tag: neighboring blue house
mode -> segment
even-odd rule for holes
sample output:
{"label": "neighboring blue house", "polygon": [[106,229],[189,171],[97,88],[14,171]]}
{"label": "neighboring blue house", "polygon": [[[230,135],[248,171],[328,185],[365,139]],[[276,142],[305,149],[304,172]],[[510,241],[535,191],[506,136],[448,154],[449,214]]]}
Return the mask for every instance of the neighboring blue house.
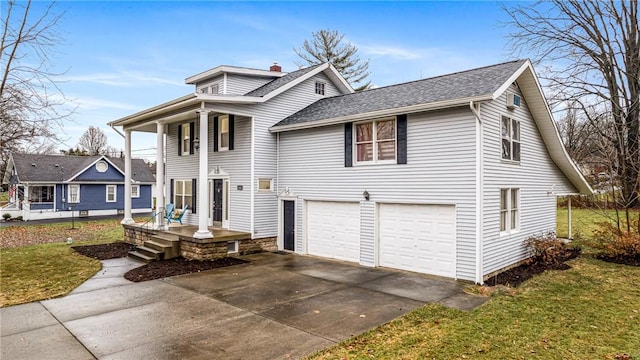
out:
{"label": "neighboring blue house", "polygon": [[[124,163],[122,159],[103,156],[79,156],[11,154],[3,182],[9,185],[9,204],[0,211],[4,213],[8,213],[15,217],[22,216],[24,220],[29,220],[83,216],[109,215],[122,213],[124,206]],[[137,213],[150,212],[152,207],[152,185],[155,181],[150,169],[142,159],[133,159],[132,164],[132,212]]]}

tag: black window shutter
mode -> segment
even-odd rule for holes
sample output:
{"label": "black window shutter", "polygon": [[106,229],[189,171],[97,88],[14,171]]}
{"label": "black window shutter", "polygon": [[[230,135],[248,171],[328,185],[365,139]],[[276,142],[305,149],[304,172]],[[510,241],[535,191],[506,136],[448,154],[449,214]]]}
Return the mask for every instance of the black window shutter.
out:
{"label": "black window shutter", "polygon": [[345,138],[344,147],[345,153],[345,167],[352,167],[353,165],[352,157],[353,147],[353,123],[345,123],[345,132],[344,130]]}
{"label": "black window shutter", "polygon": [[407,114],[397,115],[397,164],[407,164]]}
{"label": "black window shutter", "polygon": [[219,148],[218,140],[219,134],[219,127],[218,118],[216,115],[213,119],[213,152],[217,152]]}
{"label": "black window shutter", "polygon": [[174,179],[170,179],[170,196],[169,201],[170,203],[174,203]]}
{"label": "black window shutter", "polygon": [[178,156],[181,156],[182,154],[182,125],[178,125]]}
{"label": "black window shutter", "polygon": [[190,125],[189,130],[190,128],[190,147],[189,152],[190,154],[194,154],[194,149],[195,129],[195,122],[191,122]]}
{"label": "black window shutter", "polygon": [[229,129],[228,127],[229,134],[229,150],[233,150],[234,148],[234,115],[229,114]]}
{"label": "black window shutter", "polygon": [[196,213],[197,203],[197,179],[193,178],[192,181],[192,205],[191,212],[195,214]]}

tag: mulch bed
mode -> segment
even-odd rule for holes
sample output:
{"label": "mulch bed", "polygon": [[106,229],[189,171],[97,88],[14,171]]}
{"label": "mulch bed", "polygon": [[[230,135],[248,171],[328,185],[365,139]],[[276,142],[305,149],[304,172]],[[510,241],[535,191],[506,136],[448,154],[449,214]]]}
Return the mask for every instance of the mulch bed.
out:
{"label": "mulch bed", "polygon": [[[181,257],[172,259],[152,262],[131,270],[124,275],[125,278],[134,282],[139,282],[169,277],[179,275],[203,271],[223,267],[247,263],[248,261],[230,257],[213,260],[200,261],[196,260],[188,260]],[[85,256],[99,260],[103,260],[127,257],[129,251],[135,249],[135,245],[122,242],[114,242],[116,243],[82,246],[74,246],[72,249]]]}
{"label": "mulch bed", "polygon": [[577,257],[581,253],[581,249],[577,248],[568,248],[561,257],[561,263],[547,263],[535,262],[527,263],[500,273],[486,280],[484,285],[491,286],[502,285],[516,287],[536,275],[542,273],[547,270],[566,270],[571,268],[570,266],[564,263],[564,262]]}
{"label": "mulch bed", "polygon": [[248,261],[231,257],[227,257],[213,260],[197,261],[199,260],[188,260],[181,257],[171,259],[151,262],[143,266],[131,270],[124,274],[125,279],[135,282],[139,282],[169,277],[179,275],[209,270],[217,268],[247,263]]}
{"label": "mulch bed", "polygon": [[640,268],[640,256],[633,257],[623,256],[619,256],[613,257],[603,254],[599,254],[601,255],[595,256],[599,259],[608,262],[626,265],[635,266],[639,266]]}
{"label": "mulch bed", "polygon": [[81,254],[88,257],[99,260],[103,260],[126,257],[128,256],[128,252],[134,249],[135,245],[130,244],[122,242],[117,242],[113,243],[96,245],[78,246],[73,246],[72,249]]}

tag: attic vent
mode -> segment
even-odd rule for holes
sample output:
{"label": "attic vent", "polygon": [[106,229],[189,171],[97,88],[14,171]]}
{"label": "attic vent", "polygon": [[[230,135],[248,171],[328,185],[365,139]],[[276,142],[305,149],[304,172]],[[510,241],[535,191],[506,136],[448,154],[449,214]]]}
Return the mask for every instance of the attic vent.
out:
{"label": "attic vent", "polygon": [[107,171],[108,167],[107,163],[104,161],[98,161],[95,166],[97,171],[102,173]]}
{"label": "attic vent", "polygon": [[520,107],[521,102],[521,98],[519,95],[509,92],[507,94],[506,104],[507,108],[512,110],[516,107]]}

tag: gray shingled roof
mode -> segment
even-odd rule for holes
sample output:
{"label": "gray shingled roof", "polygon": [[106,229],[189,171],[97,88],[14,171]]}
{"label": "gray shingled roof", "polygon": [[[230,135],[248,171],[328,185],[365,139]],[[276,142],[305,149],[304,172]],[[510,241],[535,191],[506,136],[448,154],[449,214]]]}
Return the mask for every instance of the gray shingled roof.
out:
{"label": "gray shingled roof", "polygon": [[322,99],[277,123],[273,127],[296,124],[300,124],[346,116],[428,103],[467,98],[491,94],[504,84],[513,73],[524,64],[527,60],[517,60],[500,64],[420,80]]}
{"label": "gray shingled roof", "polygon": [[268,83],[252,91],[244,95],[246,96],[251,96],[260,97],[264,96],[294,80],[306,74],[324,64],[318,64],[316,65],[310,66],[287,74]]}
{"label": "gray shingled roof", "polygon": [[[20,182],[61,182],[64,178],[65,182],[102,157],[100,156],[78,156],[25,154],[13,153],[12,155],[16,171]],[[142,159],[132,159],[132,180],[142,182],[156,182],[149,168]],[[124,170],[124,159],[118,158],[106,157],[110,162],[123,172]]]}

